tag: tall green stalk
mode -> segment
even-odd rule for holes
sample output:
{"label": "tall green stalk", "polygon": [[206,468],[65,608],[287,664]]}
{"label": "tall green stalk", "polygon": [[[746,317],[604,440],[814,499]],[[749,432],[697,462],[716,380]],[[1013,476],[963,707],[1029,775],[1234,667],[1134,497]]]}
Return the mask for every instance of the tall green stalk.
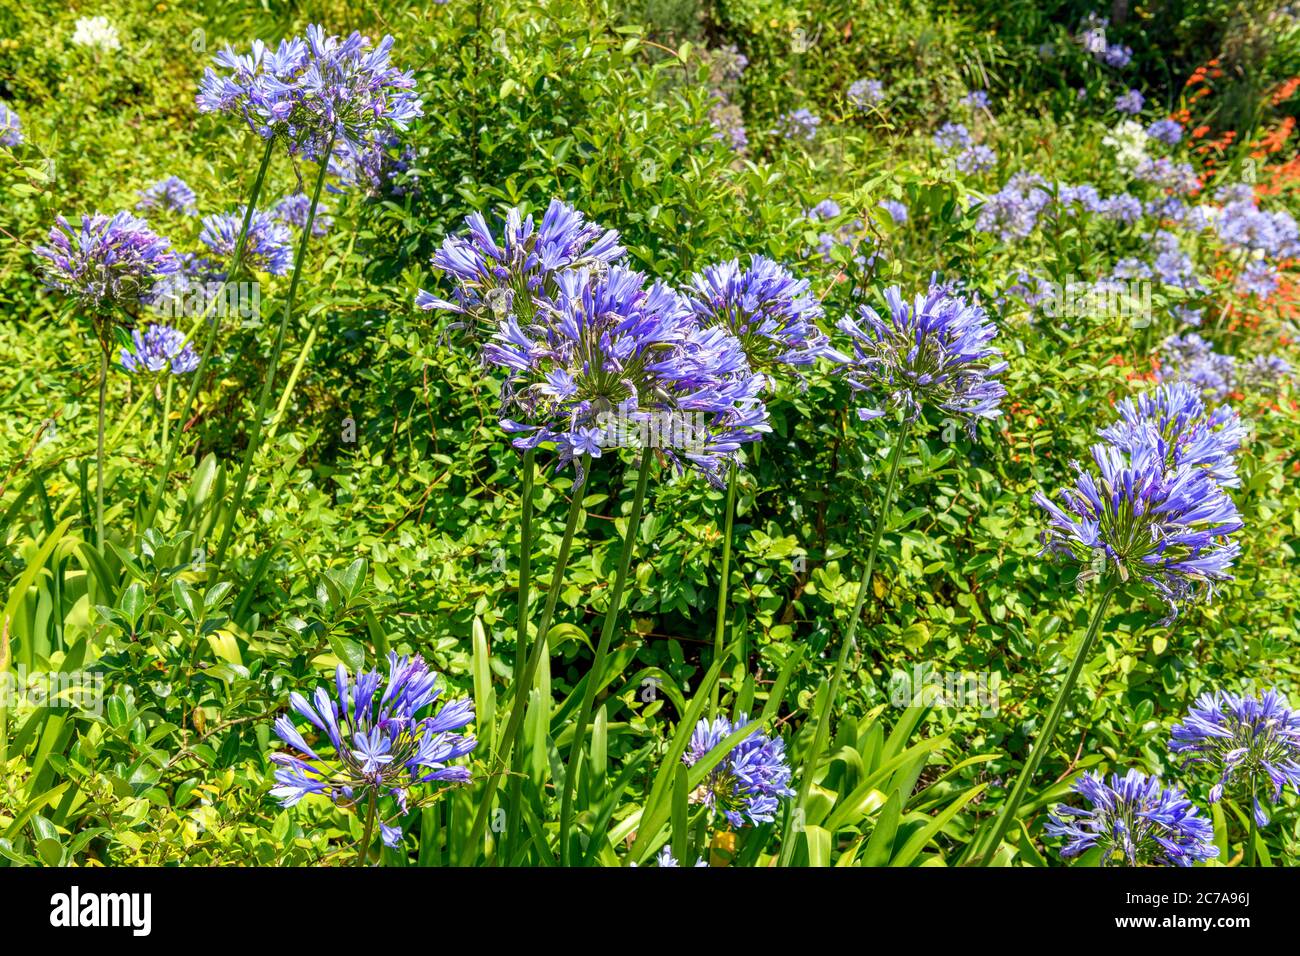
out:
{"label": "tall green stalk", "polygon": [[101,342],[101,358],[99,375],[97,428],[96,481],[96,547],[103,553],[105,542],[104,513],[104,468],[106,399],[109,359],[109,352]]}
{"label": "tall green stalk", "polygon": [[244,217],[230,266],[217,294],[205,307],[199,322],[207,322],[208,330],[198,364],[190,379],[190,384],[180,410],[177,427],[167,442],[163,465],[140,530],[146,530],[151,527],[161,503],[161,499],[172,469],[178,445],[183,436],[184,428],[214,349],[220,326],[219,316],[212,315],[213,306],[225,300],[224,290],[238,275],[243,266],[247,236],[270,162],[274,144],[273,139],[267,141],[248,200]]}
{"label": "tall green stalk", "polygon": [[[521,512],[515,661],[517,667],[528,658],[528,622],[531,575],[531,555],[533,512],[533,495],[535,464],[535,448],[529,448],[525,452],[521,466],[523,470]],[[522,785],[518,776],[512,774],[507,801],[509,809],[507,819],[515,819],[520,805]],[[505,843],[507,860],[513,849],[515,829],[511,828]],[[511,770],[518,771],[518,755],[516,755]]]}
{"label": "tall green stalk", "polygon": [[334,138],[333,133],[324,150],[292,272],[283,315],[277,331],[251,428],[235,490],[214,561],[216,567],[221,568],[230,543],[251,472],[252,464],[258,449],[287,328],[292,317],[296,292],[306,257],[321,193],[328,170],[328,158],[331,154]]}
{"label": "tall green stalk", "polygon": [[366,863],[370,846],[372,840],[377,806],[377,796],[372,788],[368,802],[368,807],[365,819],[363,834],[356,862],[356,867],[363,867]]}
{"label": "tall green stalk", "polygon": [[[910,428],[905,421],[898,434],[890,457],[887,484],[881,508],[876,518],[873,534],[846,634],[842,642],[828,693],[815,717],[814,741],[801,766],[799,790],[794,812],[795,819],[801,820],[811,789],[813,774],[829,739],[830,722],[846,665],[871,582],[879,546],[892,506],[902,456]],[[787,866],[793,853],[795,841],[787,837],[782,853],[781,864]]]}
{"label": "tall green stalk", "polygon": [[[493,756],[499,770],[489,773],[460,863],[465,866],[471,864],[483,838],[501,776],[510,767],[513,749],[522,726],[528,700],[542,656],[547,653],[547,637],[569,558],[578,520],[582,512],[583,488],[575,485],[560,546],[535,641],[532,645],[523,673],[519,673],[517,661],[513,692],[514,696],[510,716],[500,741]],[[578,467],[581,473],[587,473],[590,467],[590,456],[583,455]],[[519,821],[508,818],[507,826],[515,827]]]}
{"label": "tall green stalk", "polygon": [[[713,653],[713,661],[721,660],[723,654],[728,606],[727,603],[735,505],[738,481],[738,467],[734,461],[729,466],[728,473],[724,525],[724,535],[715,627]],[[712,695],[712,711],[716,716],[721,692],[721,679],[715,683]]]}
{"label": "tall green stalk", "polygon": [[1252,779],[1252,797],[1251,804],[1247,809],[1250,819],[1248,841],[1247,847],[1243,852],[1243,859],[1247,865],[1253,867],[1257,866],[1258,858],[1256,846],[1258,835],[1258,823],[1255,808],[1257,796],[1255,783]]}
{"label": "tall green stalk", "polygon": [[1105,585],[1090,622],[1085,637],[1078,650],[1044,724],[1036,738],[1029,755],[1002,810],[990,839],[984,848],[980,866],[989,866],[1005,835],[1014,821],[1034,775],[1046,752],[1051,747],[1056,728],[1067,704],[1071,692],[1100,632],[1106,609],[1118,585],[1117,581],[1110,581]]}
{"label": "tall green stalk", "polygon": [[622,550],[608,609],[605,616],[592,664],[586,676],[584,691],[567,764],[562,795],[559,838],[562,865],[569,865],[569,831],[572,821],[573,800],[578,766],[581,761],[598,686],[603,673],[606,658],[621,608],[623,595],[637,538],[652,458],[648,449],[643,449],[632,506],[622,544]]}

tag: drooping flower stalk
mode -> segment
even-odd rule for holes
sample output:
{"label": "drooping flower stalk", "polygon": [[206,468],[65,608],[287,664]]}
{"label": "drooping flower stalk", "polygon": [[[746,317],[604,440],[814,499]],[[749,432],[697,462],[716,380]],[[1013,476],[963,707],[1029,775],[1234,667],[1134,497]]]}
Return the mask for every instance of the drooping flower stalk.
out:
{"label": "drooping flower stalk", "polygon": [[204,372],[213,353],[220,328],[219,315],[212,314],[217,303],[224,301],[224,289],[231,282],[236,280],[243,267],[248,234],[254,211],[262,190],[274,146],[274,139],[268,139],[251,189],[239,235],[236,241],[230,263],[221,282],[220,291],[209,300],[197,321],[196,329],[206,323],[208,328],[197,366],[180,408],[177,427],[166,445],[161,470],[142,523],[141,530],[150,529],[155,518],[174,463],[176,452],[192,407],[203,379]]}
{"label": "drooping flower stalk", "polygon": [[[307,256],[308,246],[313,233],[312,227],[328,168],[327,163],[321,162],[291,276],[284,309],[268,362],[238,478],[214,561],[216,567],[220,568],[231,540],[246,490],[253,462],[260,445],[261,436],[287,328],[292,317],[299,280]],[[332,135],[324,154],[328,155],[333,143]]]}
{"label": "drooping flower stalk", "polygon": [[568,835],[572,820],[572,806],[577,773],[584,751],[596,693],[602,676],[609,647],[621,608],[623,595],[641,523],[641,514],[645,496],[652,457],[649,449],[642,449],[635,490],[627,527],[623,539],[620,560],[592,664],[586,675],[584,691],[575,725],[565,777],[562,797],[559,835],[562,865],[569,865],[570,859]]}

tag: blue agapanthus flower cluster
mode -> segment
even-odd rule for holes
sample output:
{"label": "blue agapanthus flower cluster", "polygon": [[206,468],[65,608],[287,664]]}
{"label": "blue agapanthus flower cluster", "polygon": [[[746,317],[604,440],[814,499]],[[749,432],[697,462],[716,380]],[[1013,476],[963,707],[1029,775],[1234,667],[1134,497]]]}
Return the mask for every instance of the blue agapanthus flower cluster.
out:
{"label": "blue agapanthus flower cluster", "polygon": [[1102,865],[1168,865],[1186,867],[1218,856],[1212,825],[1180,788],[1164,788],[1158,779],[1131,769],[1121,778],[1117,773],[1105,778],[1086,772],[1072,788],[1091,804],[1087,809],[1061,805],[1055,808],[1045,827],[1046,836],[1067,840],[1060,855],[1068,859],[1099,847]]}
{"label": "blue agapanthus flower cluster", "polygon": [[[895,285],[884,292],[888,309],[884,317],[868,306],[859,307],[859,319],[842,318],[837,327],[851,338],[854,353],[851,358],[841,356],[846,379],[852,387],[887,399],[889,406],[902,410],[910,422],[915,420],[927,404],[965,421],[972,435],[979,420],[993,418],[1000,414],[998,404],[1007,391],[997,378],[1008,366],[992,343],[998,329],[977,301],[964,298],[945,285],[933,282],[929,289],[908,304]],[[863,421],[884,416],[884,409],[858,409]]]}
{"label": "blue agapanthus flower cluster", "polygon": [[143,211],[166,210],[175,211],[191,216],[198,215],[197,197],[193,189],[182,179],[173,175],[157,181],[139,193],[140,197],[135,209]]}
{"label": "blue agapanthus flower cluster", "polygon": [[[469,697],[438,703],[442,692],[437,678],[420,656],[402,657],[389,653],[387,681],[379,670],[352,675],[340,664],[335,672],[334,695],[320,685],[310,700],[296,691],[290,695],[290,707],[313,727],[307,738],[286,714],[274,723],[275,732],[289,747],[269,755],[276,765],[274,794],[284,806],[292,806],[308,795],[321,794],[341,806],[350,807],[391,794],[403,814],[407,809],[410,789],[425,783],[467,783],[471,778],[469,768],[452,763],[475,749],[476,738],[456,733],[474,720],[474,704]],[[384,841],[392,846],[400,837],[401,829],[384,825]]]}
{"label": "blue agapanthus flower cluster", "polygon": [[802,140],[811,142],[815,139],[821,122],[821,118],[806,108],[801,107],[786,113],[779,117],[774,133],[786,139]]}
{"label": "blue agapanthus flower cluster", "polygon": [[846,97],[851,106],[861,111],[865,111],[881,103],[884,98],[884,90],[880,80],[865,78],[854,81],[848,88],[846,92]]}
{"label": "blue agapanthus flower cluster", "polygon": [[151,302],[162,281],[179,270],[180,262],[168,239],[155,233],[146,221],[126,212],[120,212],[112,216],[97,214],[82,217],[79,227],[75,228],[61,215],[48,235],[48,244],[35,247],[34,253],[45,261],[45,277],[50,286],[75,298],[85,307],[98,312]]}
{"label": "blue agapanthus flower cluster", "polygon": [[21,145],[24,140],[19,116],[2,101],[0,101],[0,146],[12,148]]}
{"label": "blue agapanthus flower cluster", "polygon": [[957,155],[954,161],[954,166],[959,172],[969,175],[985,172],[991,169],[996,165],[997,159],[996,153],[989,147],[983,144],[972,144]]}
{"label": "blue agapanthus flower cluster", "polygon": [[1194,332],[1183,335],[1173,335],[1165,339],[1161,347],[1161,366],[1158,375],[1162,382],[1182,381],[1194,386],[1206,397],[1220,403],[1233,391],[1237,375],[1236,360],[1231,356],[1215,352],[1211,343]]}
{"label": "blue agapanthus flower cluster", "polygon": [[879,202],[878,206],[889,214],[892,220],[896,224],[904,224],[908,222],[909,218],[909,212],[907,206],[901,201],[886,198]]}
{"label": "blue agapanthus flower cluster", "polygon": [[[286,275],[293,266],[292,234],[287,226],[261,210],[255,210],[250,221],[243,256],[243,266],[251,271],[260,271],[275,275]],[[235,211],[203,217],[200,240],[212,254],[200,264],[210,276],[223,277],[232,265],[247,207],[241,207]]]}
{"label": "blue agapanthus flower cluster", "polygon": [[1243,388],[1260,393],[1274,393],[1288,379],[1292,376],[1293,368],[1284,358],[1274,355],[1256,355],[1242,366],[1240,377]]}
{"label": "blue agapanthus flower cluster", "polygon": [[1161,623],[1171,623],[1183,605],[1210,599],[1219,583],[1228,579],[1240,547],[1229,537],[1243,526],[1240,515],[1216,475],[1231,471],[1223,460],[1237,438],[1231,423],[1212,426],[1206,421],[1189,421],[1178,414],[1192,407],[1186,391],[1149,399],[1145,406],[1154,418],[1124,418],[1110,433],[1120,444],[1102,443],[1092,446],[1095,474],[1075,461],[1076,483],[1062,493],[1061,507],[1038,492],[1033,500],[1049,514],[1049,525],[1043,533],[1044,553],[1062,557],[1081,565],[1080,583],[1102,574],[1115,573],[1121,581],[1142,580],[1152,587],[1170,611]]}
{"label": "blue agapanthus flower cluster", "polygon": [[1222,404],[1207,412],[1199,391],[1187,383],[1164,384],[1134,399],[1125,399],[1116,407],[1120,420],[1101,430],[1100,437],[1125,453],[1132,454],[1139,445],[1148,440],[1147,431],[1154,428],[1167,455],[1166,466],[1175,469],[1186,465],[1204,467],[1220,486],[1231,489],[1240,486],[1235,456],[1248,435],[1236,411]]}
{"label": "blue agapanthus flower cluster", "polygon": [[[282,198],[271,210],[272,216],[280,221],[299,229],[305,228],[311,203],[310,197],[304,193],[298,192]],[[312,226],[312,235],[317,237],[327,234],[333,225],[333,221],[324,202],[318,202]]]}
{"label": "blue agapanthus flower cluster", "polygon": [[1243,295],[1256,297],[1262,301],[1271,297],[1278,287],[1280,271],[1279,267],[1266,261],[1257,259],[1250,261],[1238,276],[1234,285],[1235,291]]}
{"label": "blue agapanthus flower cluster", "polygon": [[736,459],[741,444],[758,439],[769,426],[761,396],[765,379],[751,371],[739,340],[722,327],[704,328],[696,321],[684,298],[660,282],[649,284],[641,274],[616,265],[601,274],[582,268],[559,273],[554,298],[535,301],[531,315],[517,309],[500,316],[493,339],[483,347],[483,360],[509,371],[503,390],[502,424],[520,450],[554,444],[560,466],[587,454],[598,458],[606,448],[655,448],[676,465],[695,467],[720,485],[725,465]]}
{"label": "blue agapanthus flower cluster", "polygon": [[1145,103],[1145,97],[1138,89],[1130,89],[1114,99],[1114,107],[1116,111],[1134,116],[1142,111]]}
{"label": "blue agapanthus flower cluster", "polygon": [[[769,737],[757,728],[720,760],[690,797],[692,803],[706,806],[715,814],[720,814],[734,827],[773,822],[781,797],[795,795],[790,785],[791,774],[782,739]],[[747,715],[741,713],[734,723],[721,714],[713,719],[703,718],[697,723],[682,759],[686,766],[693,766],[730,735],[749,723]]]}
{"label": "blue agapanthus flower cluster", "polygon": [[1215,224],[1219,238],[1230,247],[1252,253],[1257,253],[1273,259],[1293,258],[1300,255],[1300,229],[1292,216],[1285,211],[1267,212],[1257,207],[1254,196],[1247,185],[1244,195],[1238,195],[1223,206]]}
{"label": "blue agapanthus flower cluster", "polygon": [[[785,366],[805,367],[831,354],[828,338],[816,322],[824,314],[806,279],[798,279],[785,268],[767,257],[752,254],[747,266],[735,259],[708,267],[692,276],[683,291],[696,322],[705,328],[721,327],[738,339],[750,366],[756,371],[773,377]],[[833,215],[838,214],[838,207],[832,201]]]}
{"label": "blue agapanthus flower cluster", "polygon": [[1259,826],[1267,826],[1268,818],[1258,799],[1261,792],[1271,789],[1273,803],[1278,802],[1286,785],[1300,792],[1300,712],[1291,708],[1285,695],[1270,689],[1259,698],[1224,692],[1200,695],[1181,724],[1174,725],[1171,732],[1170,751],[1186,758],[1187,763],[1207,764],[1220,775],[1209,794],[1210,803],[1216,803],[1230,790],[1253,800],[1253,812]]}
{"label": "blue agapanthus flower cluster", "polygon": [[1025,238],[1032,234],[1044,209],[1048,206],[1053,198],[1041,176],[1032,173],[1018,172],[996,193],[988,197],[980,207],[976,221],[976,230],[983,232],[997,232],[1004,241]]}
{"label": "blue agapanthus flower cluster", "polygon": [[952,151],[970,146],[972,142],[971,134],[965,125],[958,123],[946,122],[933,134],[933,140],[936,146],[945,151]]}
{"label": "blue agapanthus flower cluster", "polygon": [[1162,119],[1154,122],[1147,128],[1147,133],[1150,138],[1170,146],[1178,144],[1183,136],[1183,126],[1173,119]]}
{"label": "blue agapanthus flower cluster", "polygon": [[444,299],[420,289],[415,304],[423,310],[445,310],[464,315],[472,323],[493,332],[503,318],[514,315],[526,323],[534,318],[540,306],[555,303],[559,277],[572,269],[586,269],[594,275],[606,271],[626,255],[618,233],[589,221],[581,212],[553,198],[539,224],[516,207],[508,211],[502,234],[497,238],[480,212],[466,218],[467,234],[447,237],[432,259],[433,266],[454,282],[453,300]]}
{"label": "blue agapanthus flower cluster", "polygon": [[196,101],[200,111],[229,113],[243,117],[255,134],[265,139],[283,137],[291,150],[318,161],[326,158],[327,145],[333,138],[335,150],[360,159],[376,136],[395,128],[403,129],[422,112],[412,73],[390,65],[393,38],[387,35],[376,45],[356,31],[345,37],[327,35],[320,25],[309,25],[305,36],[281,41],[275,51],[259,40],[254,41],[248,54],[238,54],[228,46],[214,57],[217,69],[206,69]]}
{"label": "blue agapanthus flower cluster", "polygon": [[127,372],[157,372],[168,370],[175,375],[193,371],[198,367],[199,357],[182,332],[166,324],[149,323],[142,333],[138,328],[131,333],[135,348],[122,348],[120,356],[121,365]]}

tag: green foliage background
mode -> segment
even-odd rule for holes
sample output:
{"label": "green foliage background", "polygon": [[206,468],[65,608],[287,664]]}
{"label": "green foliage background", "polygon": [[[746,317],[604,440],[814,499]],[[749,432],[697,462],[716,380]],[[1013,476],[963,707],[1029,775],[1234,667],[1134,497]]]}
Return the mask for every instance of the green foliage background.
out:
{"label": "green foliage background", "polygon": [[[1089,8],[1076,3],[779,2],[476,2],[36,3],[0,9],[0,95],[21,114],[28,142],[0,172],[0,357],[11,371],[0,391],[0,577],[8,582],[11,666],[102,672],[108,704],[100,716],[47,707],[9,712],[0,797],[0,856],[12,863],[288,863],[349,860],[360,831],[355,817],[309,802],[286,812],[269,797],[269,726],[293,689],[309,689],[341,659],[353,667],[387,647],[419,652],[478,703],[480,737],[512,672],[520,462],[495,424],[495,382],[412,298],[437,284],[428,256],[468,213],[563,199],[622,234],[636,267],[675,282],[718,258],[765,253],[809,276],[832,321],[891,282],[913,290],[939,271],[994,300],[1019,270],[1062,277],[1094,270],[1138,241],[1088,226],[1010,246],[975,230],[966,198],[1025,168],[1068,182],[1097,181],[1110,120],[1101,105],[1124,88],[1076,55],[1045,62],[1037,47],[1064,39]],[[1007,415],[973,439],[930,418],[911,445],[843,700],[831,763],[818,783],[800,862],[954,864],[1024,755],[1088,621],[1089,593],[1038,555],[1041,515],[1029,496],[1061,486],[1120,398],[1142,389],[1156,344],[1177,326],[1159,301],[1156,327],[1138,335],[1118,322],[1043,323],[1004,308]],[[193,109],[196,81],[216,48],[298,31],[309,22],[396,36],[395,61],[415,69],[427,116],[409,135],[418,189],[394,197],[330,196],[336,227],[314,247],[280,379],[302,366],[261,454],[228,582],[196,569],[252,414],[271,330],[249,324],[228,334],[189,428],[185,466],[147,538],[128,533],[157,465],[162,402],[123,373],[111,378],[112,408],[143,410],[124,422],[108,468],[114,548],[89,554],[85,463],[93,452],[96,346],[57,298],[43,292],[31,251],[56,215],[133,207],[137,190],[170,173],[191,183],[206,214],[241,202],[259,151],[242,129]],[[1082,769],[1139,767],[1181,780],[1201,802],[1210,783],[1169,764],[1167,730],[1199,692],[1220,687],[1296,689],[1299,414],[1289,392],[1238,403],[1255,432],[1242,458],[1240,575],[1213,603],[1159,627],[1159,604],[1134,588],[1121,599],[1076,694],[1027,814],[1017,862],[1056,860],[1038,838],[1044,813]],[[796,758],[809,741],[807,714],[846,624],[866,537],[882,492],[888,426],[861,426],[844,384],[817,370],[772,403],[773,433],[752,453],[739,490],[729,623],[750,664],[722,677],[726,702],[763,707],[796,647],[804,654],[770,713]],[[724,497],[697,480],[664,474],[653,484],[598,734],[612,771],[581,794],[583,821],[609,825],[589,861],[615,865],[626,856],[645,793],[710,659]],[[1190,71],[1216,54],[1233,60],[1208,123],[1245,141],[1297,109],[1264,93],[1300,70],[1296,28],[1279,30],[1267,5],[1136,3],[1119,35],[1137,51],[1125,84],[1141,85],[1157,108],[1178,109]],[[517,862],[547,863],[545,799],[606,598],[632,488],[625,464],[606,456],[582,492],[585,509],[526,751],[530,813]],[[803,210],[829,197],[863,219],[887,196],[907,201],[911,222],[869,227],[882,260],[862,275],[848,258],[825,263]],[[999,169],[975,186],[946,171],[928,138],[967,90],[988,88],[995,102],[982,133],[999,150]],[[890,700],[890,674],[915,668],[988,675],[998,708],[897,709]],[[476,790],[468,787],[419,812],[406,851],[384,851],[388,864],[459,862]],[[740,158],[713,134],[707,51],[735,44],[750,62],[733,95],[744,111],[752,148]],[[536,481],[542,545],[533,580],[547,580],[572,478],[546,470]],[[1286,350],[1290,318],[1275,304],[1257,308],[1258,331],[1231,344],[1240,355]],[[68,42],[77,17],[101,14],[119,26],[124,49],[98,55]],[[1300,822],[1289,794],[1266,835],[1271,860],[1294,863]],[[769,136],[779,114],[803,104],[825,118],[814,145]],[[889,105],[862,116],[846,104],[844,88],[864,74],[884,81]],[[182,683],[162,681],[164,663],[207,641],[202,673]],[[745,839],[741,862],[767,863],[788,822]],[[1233,805],[1213,811],[1224,863],[1235,855],[1240,823]],[[280,153],[271,169],[272,198],[294,190],[307,174]],[[194,243],[198,222],[176,215],[160,223],[178,245]],[[1221,156],[1225,178],[1241,171],[1245,149]],[[263,284],[268,316],[287,282]]]}

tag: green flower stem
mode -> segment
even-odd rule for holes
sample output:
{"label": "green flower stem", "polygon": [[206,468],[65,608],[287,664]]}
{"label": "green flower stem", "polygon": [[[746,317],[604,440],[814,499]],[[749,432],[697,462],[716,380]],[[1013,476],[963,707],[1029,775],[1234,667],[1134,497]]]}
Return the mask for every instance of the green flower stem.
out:
{"label": "green flower stem", "polygon": [[[801,819],[811,790],[813,774],[829,739],[830,722],[849,655],[868,592],[880,543],[891,509],[903,452],[910,427],[905,421],[898,434],[890,457],[887,484],[881,508],[876,518],[873,534],[846,634],[842,642],[828,693],[815,719],[814,740],[802,763],[800,784],[794,813],[796,819]],[[787,866],[794,849],[794,840],[787,838],[782,853],[782,864]]]}
{"label": "green flower stem", "polygon": [[283,347],[286,331],[292,317],[296,293],[306,257],[321,193],[328,170],[327,157],[331,155],[334,136],[332,135],[322,154],[322,159],[295,260],[283,314],[277,331],[251,428],[235,490],[213,564],[218,568],[223,566],[225,554],[230,544],[246,490],[254,458],[259,448],[264,422],[269,405],[275,377]]}
{"label": "green flower stem", "polygon": [[1258,835],[1258,824],[1255,809],[1256,798],[1256,784],[1252,781],[1252,797],[1250,805],[1247,809],[1250,821],[1247,847],[1243,854],[1243,858],[1248,866],[1253,867],[1258,866],[1258,856],[1256,846]]}
{"label": "green flower stem", "polygon": [[[516,638],[515,662],[517,666],[528,657],[528,632],[529,594],[531,579],[531,557],[535,460],[535,448],[526,449],[522,463],[523,476],[522,480]],[[512,774],[508,795],[508,819],[516,819],[520,804],[522,787],[519,777]],[[511,858],[514,846],[515,828],[510,828],[504,841],[506,860]],[[519,756],[515,754],[512,770],[519,771]]]}
{"label": "green flower stem", "polygon": [[1087,631],[1042,728],[1035,740],[1028,757],[1017,778],[1012,791],[1001,812],[991,838],[985,847],[980,866],[990,865],[1004,837],[1014,821],[1032,780],[1046,752],[1050,749],[1056,729],[1081,670],[1088,659],[1099,634],[1106,610],[1117,587],[1117,582],[1110,582],[1105,586],[1091,619]]}
{"label": "green flower stem", "polygon": [[559,833],[561,865],[569,865],[569,847],[568,834],[572,821],[573,801],[577,770],[582,758],[598,685],[603,674],[606,658],[621,608],[623,595],[636,543],[652,458],[648,449],[642,449],[635,492],[622,545],[622,550],[610,600],[591,667],[588,671],[567,765],[561,803],[560,829]]}
{"label": "green flower stem", "polygon": [[373,834],[377,805],[377,797],[372,788],[369,798],[367,811],[362,838],[356,862],[356,867],[365,867]]}
{"label": "green flower stem", "polygon": [[101,345],[101,357],[99,375],[97,429],[96,478],[96,547],[102,553],[104,549],[105,539],[104,516],[104,468],[106,399],[109,362],[109,351]]}
{"label": "green flower stem", "polygon": [[162,469],[140,530],[145,530],[152,526],[174,463],[177,448],[215,346],[220,326],[219,316],[210,314],[216,303],[223,301],[225,287],[237,277],[243,265],[247,236],[270,162],[274,143],[273,139],[267,141],[249,198],[230,267],[219,291],[206,306],[199,322],[207,322],[208,330],[200,356],[199,364],[191,375],[190,384],[181,407],[177,426],[166,446]]}
{"label": "green flower stem", "polygon": [[[728,468],[727,491],[725,509],[723,546],[714,638],[713,661],[721,660],[723,654],[727,615],[727,600],[732,546],[733,526],[738,480],[738,469],[734,460]],[[719,703],[721,690],[721,678],[714,685],[712,696],[712,712],[716,715]]]}
{"label": "green flower stem", "polygon": [[[583,488],[575,485],[561,542],[537,633],[522,674],[518,673],[517,663],[513,692],[514,696],[510,716],[493,758],[502,771],[510,766],[513,748],[522,727],[529,695],[542,657],[547,651],[547,637],[567,565],[578,520],[582,512]],[[469,866],[480,848],[501,774],[494,772],[487,775],[485,785],[460,864]],[[581,473],[587,473],[590,467],[590,456],[583,455],[578,467]],[[508,817],[507,826],[514,827],[519,821]]]}

